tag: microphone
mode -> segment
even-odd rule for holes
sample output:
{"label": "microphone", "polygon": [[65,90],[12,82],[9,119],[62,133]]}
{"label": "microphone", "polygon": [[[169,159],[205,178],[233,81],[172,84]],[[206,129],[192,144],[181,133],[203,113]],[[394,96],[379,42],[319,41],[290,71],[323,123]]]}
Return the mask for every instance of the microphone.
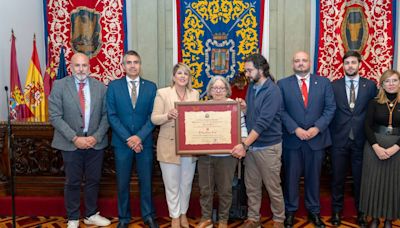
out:
{"label": "microphone", "polygon": [[8,86],[5,86],[4,88],[7,93],[8,90]]}

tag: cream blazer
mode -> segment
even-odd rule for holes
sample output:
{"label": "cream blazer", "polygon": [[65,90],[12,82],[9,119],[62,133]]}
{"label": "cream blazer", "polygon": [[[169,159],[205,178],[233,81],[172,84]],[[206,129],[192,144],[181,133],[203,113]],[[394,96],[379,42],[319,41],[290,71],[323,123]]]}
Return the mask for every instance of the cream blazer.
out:
{"label": "cream blazer", "polygon": [[[161,162],[180,164],[180,156],[176,154],[175,133],[175,120],[168,120],[167,114],[169,110],[175,108],[174,103],[179,101],[178,96],[174,87],[168,87],[164,88],[158,89],[154,103],[153,111],[151,117],[152,123],[156,125],[160,125],[160,131],[158,136],[157,145],[157,160]],[[184,101],[199,101],[199,92],[193,89],[189,92],[188,88],[186,92],[187,100]],[[197,159],[193,159],[194,163]]]}

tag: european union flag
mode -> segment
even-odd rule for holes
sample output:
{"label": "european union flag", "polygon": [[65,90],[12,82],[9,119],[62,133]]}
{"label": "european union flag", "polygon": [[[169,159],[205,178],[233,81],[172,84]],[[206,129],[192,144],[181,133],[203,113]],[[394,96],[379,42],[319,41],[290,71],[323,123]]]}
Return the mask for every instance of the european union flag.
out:
{"label": "european union flag", "polygon": [[61,79],[68,75],[65,59],[65,54],[64,47],[61,47],[59,61],[59,66],[58,68],[56,80]]}

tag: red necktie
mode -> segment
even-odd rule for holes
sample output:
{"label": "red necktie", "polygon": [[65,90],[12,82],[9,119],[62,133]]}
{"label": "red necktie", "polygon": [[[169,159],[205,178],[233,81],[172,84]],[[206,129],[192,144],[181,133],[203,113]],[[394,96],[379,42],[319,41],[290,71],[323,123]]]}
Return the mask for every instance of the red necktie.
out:
{"label": "red necktie", "polygon": [[304,106],[307,107],[308,103],[308,94],[306,82],[305,80],[307,79],[301,79],[302,83],[301,90],[304,102]]}
{"label": "red necktie", "polygon": [[80,82],[79,85],[79,89],[78,94],[80,102],[81,109],[82,113],[83,123],[83,127],[85,127],[85,103],[84,88],[85,84],[84,82]]}

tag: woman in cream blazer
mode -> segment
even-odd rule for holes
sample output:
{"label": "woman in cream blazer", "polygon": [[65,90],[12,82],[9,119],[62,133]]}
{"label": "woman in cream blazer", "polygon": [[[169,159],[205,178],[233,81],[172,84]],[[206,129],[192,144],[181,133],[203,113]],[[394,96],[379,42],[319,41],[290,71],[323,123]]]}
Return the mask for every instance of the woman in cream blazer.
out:
{"label": "woman in cream blazer", "polygon": [[160,163],[170,217],[172,218],[171,227],[175,228],[184,227],[190,227],[186,215],[188,209],[193,180],[196,164],[196,159],[189,156],[182,157],[176,154],[175,137],[175,119],[179,116],[174,106],[175,102],[188,101],[199,101],[199,92],[191,88],[192,78],[189,67],[182,63],[178,63],[173,67],[172,85],[168,87],[159,89],[156,96],[151,120],[155,125],[160,125],[160,130],[157,143],[157,159]]}

